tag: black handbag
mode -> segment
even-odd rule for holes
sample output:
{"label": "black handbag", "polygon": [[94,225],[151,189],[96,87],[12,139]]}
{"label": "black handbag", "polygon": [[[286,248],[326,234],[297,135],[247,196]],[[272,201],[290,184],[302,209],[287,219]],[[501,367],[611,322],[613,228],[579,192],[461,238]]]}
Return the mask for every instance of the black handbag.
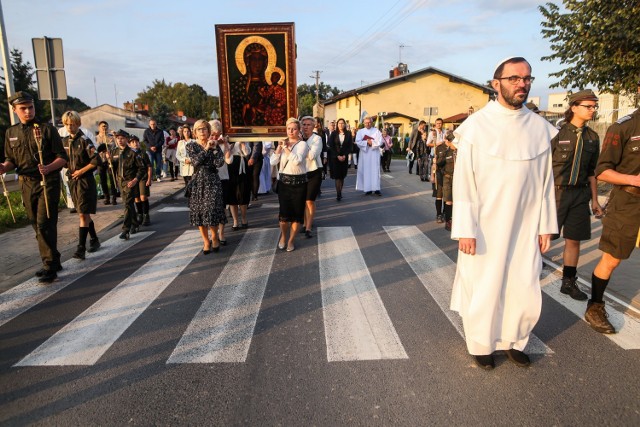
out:
{"label": "black handbag", "polygon": [[199,167],[195,167],[197,168],[194,168],[194,172],[191,177],[189,181],[185,186],[184,195],[186,198],[190,198],[192,193],[192,188],[194,184],[194,179],[199,170]]}

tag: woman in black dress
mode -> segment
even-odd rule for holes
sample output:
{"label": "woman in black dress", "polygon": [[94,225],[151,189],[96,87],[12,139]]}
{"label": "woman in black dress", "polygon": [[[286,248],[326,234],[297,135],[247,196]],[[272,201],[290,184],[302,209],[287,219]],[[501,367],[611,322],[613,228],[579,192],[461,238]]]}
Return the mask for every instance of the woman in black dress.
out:
{"label": "woman in black dress", "polygon": [[[218,225],[227,222],[220,180],[216,169],[224,163],[223,153],[216,141],[210,141],[211,127],[206,120],[198,120],[195,124],[193,130],[197,141],[186,144],[187,154],[195,169],[190,182],[191,194],[189,201],[190,219],[190,224],[198,227],[204,241],[203,254],[218,251],[220,244],[217,233]],[[213,237],[209,238],[209,230]]]}
{"label": "woman in black dress", "polygon": [[[247,215],[247,208],[250,200],[252,187],[252,176],[250,173],[248,162],[251,152],[251,145],[246,142],[235,142],[229,145],[229,149],[225,151],[225,160],[228,166],[229,182],[228,203],[232,214],[233,220],[232,230],[236,231],[241,227],[245,230],[248,226]],[[240,211],[240,218],[237,217]],[[241,223],[237,222],[240,219]]]}
{"label": "woman in black dress", "polygon": [[349,163],[349,156],[352,152],[353,146],[352,134],[346,128],[346,121],[342,118],[337,121],[337,130],[331,133],[328,144],[331,157],[330,173],[331,178],[335,180],[335,185],[338,201],[342,200],[342,190],[345,176],[347,175]]}

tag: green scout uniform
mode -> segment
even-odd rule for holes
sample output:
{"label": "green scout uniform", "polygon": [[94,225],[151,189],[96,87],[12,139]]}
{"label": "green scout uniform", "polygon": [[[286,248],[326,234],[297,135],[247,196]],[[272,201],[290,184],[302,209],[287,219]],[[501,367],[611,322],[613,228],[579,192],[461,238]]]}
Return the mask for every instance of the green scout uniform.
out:
{"label": "green scout uniform", "polygon": [[[573,240],[587,240],[591,238],[590,208],[591,194],[589,178],[594,176],[599,154],[599,138],[596,132],[586,126],[579,128],[570,123],[566,123],[561,128],[556,136],[551,140],[552,152],[552,163],[555,185],[555,191],[558,225],[563,231],[563,237]],[[561,235],[555,234],[552,239],[556,239]],[[577,151],[580,144],[581,150]]]}
{"label": "green scout uniform", "polygon": [[138,186],[136,185],[130,188],[127,186],[128,182],[136,178],[141,181],[146,172],[143,161],[140,155],[127,146],[123,149],[118,148],[114,154],[119,155],[118,164],[118,170],[117,177],[120,187],[122,200],[124,207],[124,220],[122,228],[123,232],[128,232],[132,227],[136,228],[140,225],[137,221],[135,207],[135,198],[139,196]]}
{"label": "green scout uniform", "polygon": [[80,214],[95,214],[97,206],[97,186],[92,170],[85,173],[76,180],[71,177],[74,172],[83,168],[89,164],[93,165],[97,168],[101,166],[102,162],[100,157],[96,151],[92,150],[93,146],[92,142],[86,137],[80,129],[72,140],[70,135],[63,139],[63,144],[69,151],[69,158],[67,174],[69,178],[69,184],[71,196],[75,207]]}
{"label": "green scout uniform", "polygon": [[[446,153],[448,149],[447,145],[443,143],[435,147],[436,177],[436,199],[442,199],[443,197],[444,176],[443,169],[444,165],[446,162]],[[443,166],[440,166],[441,163]]]}
{"label": "green scout uniform", "polygon": [[148,172],[151,165],[151,161],[149,157],[146,152],[141,150],[135,152],[141,157],[144,167],[144,174],[142,178],[138,184],[139,192],[139,196],[143,196],[150,197],[150,187],[146,185],[148,178]]}
{"label": "green scout uniform", "polygon": [[[45,270],[56,271],[60,269],[60,254],[57,249],[57,232],[58,206],[61,190],[61,179],[60,170],[51,171],[45,178],[50,217],[47,218],[45,202],[44,189],[41,183],[43,179],[38,169],[39,161],[38,148],[33,131],[36,120],[24,124],[20,123],[10,127],[6,130],[4,153],[5,158],[15,165],[15,169],[19,177],[23,202],[28,216],[36,233],[40,253]],[[46,166],[58,158],[69,160],[57,130],[51,125],[39,123],[42,134],[42,147],[43,161]]]}
{"label": "green scout uniform", "polygon": [[[618,259],[628,259],[632,252],[640,229],[640,187],[615,185],[611,193],[605,216],[602,221],[603,227],[599,248],[603,251]],[[606,170],[611,169],[623,174],[636,175],[640,174],[640,108],[635,112],[620,119],[609,127],[604,140],[602,150],[595,171],[597,177]]]}
{"label": "green scout uniform", "polygon": [[442,197],[445,202],[452,202],[452,186],[454,170],[457,152],[458,151],[449,147],[444,143],[436,148],[436,163],[438,170],[440,170],[443,178],[442,183]]}

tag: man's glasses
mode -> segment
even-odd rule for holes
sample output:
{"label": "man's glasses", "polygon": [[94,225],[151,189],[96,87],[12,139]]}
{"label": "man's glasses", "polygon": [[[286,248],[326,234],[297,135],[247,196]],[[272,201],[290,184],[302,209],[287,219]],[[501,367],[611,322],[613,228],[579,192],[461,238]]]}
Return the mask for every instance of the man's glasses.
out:
{"label": "man's glasses", "polygon": [[496,79],[499,80],[507,80],[510,84],[515,85],[517,85],[521,80],[526,84],[531,84],[535,79],[535,77],[529,76],[522,77],[514,75],[514,76],[505,77],[499,78]]}
{"label": "man's glasses", "polygon": [[590,111],[592,110],[596,110],[596,112],[599,108],[599,105],[587,105],[579,104],[578,106],[585,108]]}

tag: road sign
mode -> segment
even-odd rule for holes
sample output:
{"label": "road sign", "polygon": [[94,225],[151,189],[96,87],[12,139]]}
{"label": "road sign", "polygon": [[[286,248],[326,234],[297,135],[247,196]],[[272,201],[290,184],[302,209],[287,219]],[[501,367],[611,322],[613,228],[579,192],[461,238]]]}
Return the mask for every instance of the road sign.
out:
{"label": "road sign", "polygon": [[32,43],[34,52],[35,68],[40,70],[51,69],[64,69],[64,64],[62,42],[61,38],[48,38],[33,38]]}
{"label": "road sign", "polygon": [[423,113],[424,116],[428,116],[437,115],[438,113],[438,107],[425,107]]}
{"label": "road sign", "polygon": [[[38,85],[38,95],[41,100],[63,100],[67,99],[66,79],[64,69],[64,64],[62,42],[61,38],[33,38],[32,40]],[[53,106],[52,108],[52,117],[53,115]]]}
{"label": "road sign", "polygon": [[[53,70],[49,71],[45,70],[37,70],[36,73],[37,77],[39,98],[43,100],[66,100],[67,96],[66,79],[64,70]],[[49,76],[51,79],[51,85],[49,81]],[[51,93],[51,89],[53,89],[53,96]]]}

